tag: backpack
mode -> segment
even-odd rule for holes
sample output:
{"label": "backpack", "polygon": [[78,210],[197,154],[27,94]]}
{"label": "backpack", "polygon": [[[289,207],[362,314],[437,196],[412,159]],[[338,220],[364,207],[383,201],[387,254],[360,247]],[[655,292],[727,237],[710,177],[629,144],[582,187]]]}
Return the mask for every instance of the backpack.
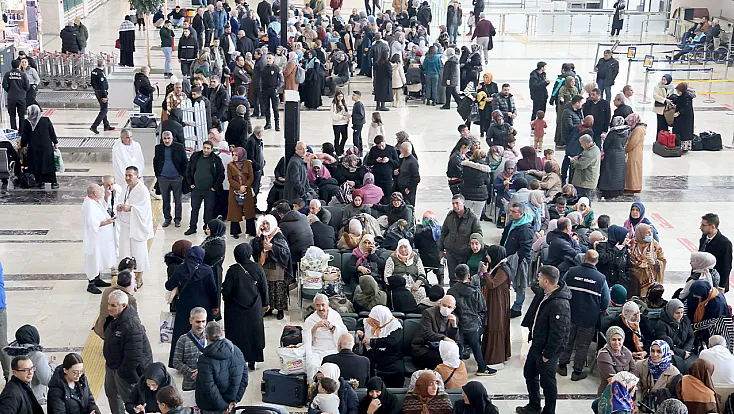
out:
{"label": "backpack", "polygon": [[305,82],[306,71],[302,66],[298,65],[296,69],[295,78],[296,83],[301,84]]}
{"label": "backpack", "polygon": [[280,340],[280,347],[286,347],[301,344],[302,342],[302,326],[286,325],[283,329]]}
{"label": "backpack", "polygon": [[657,140],[659,143],[669,148],[673,148],[677,146],[676,143],[677,140],[676,135],[666,130],[663,130],[658,133]]}
{"label": "backpack", "polygon": [[335,309],[339,314],[348,313],[354,313],[354,307],[352,303],[347,299],[345,295],[341,294],[337,294],[329,298],[330,308]]}

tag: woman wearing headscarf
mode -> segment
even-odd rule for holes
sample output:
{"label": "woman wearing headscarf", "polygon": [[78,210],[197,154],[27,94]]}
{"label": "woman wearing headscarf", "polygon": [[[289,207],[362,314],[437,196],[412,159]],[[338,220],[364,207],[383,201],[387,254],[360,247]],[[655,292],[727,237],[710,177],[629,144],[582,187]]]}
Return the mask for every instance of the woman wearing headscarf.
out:
{"label": "woman wearing headscarf", "polygon": [[675,105],[675,115],[672,132],[682,141],[689,141],[693,140],[694,122],[693,98],[696,96],[695,91],[689,88],[688,83],[682,82],[675,87],[674,93],[669,97]]}
{"label": "woman wearing headscarf", "polygon": [[562,115],[565,108],[571,101],[574,96],[578,95],[579,90],[576,86],[574,77],[569,75],[565,79],[563,84],[559,90],[558,95],[558,102],[556,106],[557,116],[555,139],[555,144],[562,147],[566,145],[566,137],[563,136],[562,131]]}
{"label": "woman wearing headscarf", "polygon": [[214,314],[214,320],[221,320],[221,315],[219,311],[221,300],[221,294],[218,288],[222,285],[223,273],[223,263],[226,251],[226,224],[218,219],[212,219],[206,224],[205,232],[207,236],[200,245],[205,251],[204,263],[212,268],[215,277],[215,281],[217,288],[217,299]]}
{"label": "woman wearing headscarf", "polygon": [[600,397],[594,402],[598,404],[595,414],[631,414],[634,408],[634,401],[635,390],[639,380],[634,374],[626,371],[622,371],[614,375],[610,380],[609,384],[605,389]]}
{"label": "woman wearing headscarf", "polygon": [[436,366],[435,370],[442,378],[444,383],[445,389],[461,389],[468,381],[468,375],[465,363],[461,360],[460,355],[459,346],[455,342],[449,341],[440,341],[439,346],[439,352],[443,363]]}
{"label": "woman wearing headscarf", "polygon": [[358,247],[360,241],[363,235],[366,234],[360,221],[356,218],[352,218],[349,222],[348,226],[342,229],[340,238],[337,245],[338,249],[353,249]]}
{"label": "woman wearing headscarf", "polygon": [[374,240],[374,236],[369,234],[364,234],[361,238],[357,247],[352,250],[352,256],[349,260],[346,266],[342,268],[342,276],[346,285],[354,285],[358,283],[358,279],[362,275],[368,274],[378,278],[385,266],[385,262],[382,259],[376,252],[376,246]]}
{"label": "woman wearing headscarf", "polygon": [[489,189],[492,183],[490,175],[492,169],[485,163],[486,153],[481,150],[476,150],[472,152],[470,159],[466,159],[460,162],[463,175],[463,180],[460,186],[460,192],[465,198],[465,206],[473,211],[475,216],[481,217],[490,194]]}
{"label": "woman wearing headscarf", "polygon": [[39,188],[43,187],[45,183],[51,183],[52,190],[59,187],[56,177],[56,167],[54,153],[58,142],[54,127],[51,121],[48,117],[42,115],[42,111],[38,105],[32,105],[27,108],[26,118],[21,125],[21,138],[20,147],[24,154],[24,168],[26,172],[34,174],[37,183]]}
{"label": "woman wearing headscarf", "polygon": [[[694,324],[711,319],[715,319],[724,316],[730,316],[730,314],[724,294],[720,292],[718,288],[712,286],[707,282],[699,280],[693,283],[690,288],[688,297],[686,299],[686,314],[689,320]],[[709,337],[702,337],[704,333],[702,330],[695,333],[707,343]]]}
{"label": "woman wearing headscarf", "polygon": [[467,256],[464,263],[469,267],[470,275],[478,274],[480,262],[485,260],[485,247],[482,234],[480,233],[472,233],[469,238],[469,249],[467,252]]}
{"label": "woman wearing headscarf", "polygon": [[684,403],[679,400],[675,398],[671,398],[662,402],[658,407],[656,414],[688,414],[688,409]]}
{"label": "woman wearing headscarf", "polygon": [[437,222],[435,214],[429,210],[423,214],[422,221],[416,227],[414,239],[415,248],[421,252],[421,259],[427,271],[432,270],[435,274],[440,285],[442,285],[443,279],[443,267],[441,263],[438,247],[438,241],[440,237],[442,226]]}
{"label": "woman wearing headscarf", "polygon": [[371,210],[369,206],[364,202],[364,194],[361,189],[354,189],[351,194],[352,200],[350,204],[346,204],[344,207],[343,218],[344,216],[343,226],[348,225],[349,221],[359,214],[370,214]]}
{"label": "woman wearing headscarf", "polygon": [[334,177],[340,184],[349,181],[353,182],[356,186],[361,186],[365,172],[365,168],[362,164],[362,160],[358,156],[358,149],[351,148],[340,160],[335,172]]}
{"label": "woman wearing headscarf", "polygon": [[653,282],[664,283],[664,274],[667,261],[661,246],[653,237],[653,231],[650,225],[644,224],[638,224],[635,230],[635,237],[631,242],[629,247],[631,268],[632,275],[628,289],[629,294],[633,296],[642,296],[646,295],[648,288]]}
{"label": "woman wearing headscarf", "polygon": [[310,110],[318,109],[322,104],[322,92],[324,88],[325,78],[325,68],[313,49],[306,52],[305,63],[305,68],[306,72],[305,80],[299,87],[300,95],[305,107]]}
{"label": "woman wearing headscarf", "polygon": [[378,112],[379,111],[390,111],[384,104],[393,101],[392,90],[392,67],[388,50],[382,50],[381,54],[375,58],[373,69],[373,74],[374,96]]}
{"label": "woman wearing headscarf", "polygon": [[369,312],[374,307],[378,305],[387,306],[387,294],[379,288],[375,279],[370,275],[363,275],[359,277],[359,283],[360,291],[354,295],[354,300],[355,312],[367,311]]}
{"label": "woman wearing headscarf", "polygon": [[417,303],[426,297],[425,289],[429,284],[426,277],[426,272],[420,257],[412,248],[407,239],[399,239],[397,248],[389,257],[385,262],[384,279],[386,284],[388,278],[394,275],[403,277],[412,293]]}
{"label": "woman wearing headscarf", "polygon": [[664,291],[664,287],[662,284],[655,282],[648,289],[647,295],[641,298],[647,307],[648,310],[653,309],[663,309],[667,305],[668,301],[663,298]]}
{"label": "woman wearing headscarf", "polygon": [[291,268],[291,254],[289,246],[285,237],[277,226],[277,222],[274,216],[269,214],[260,217],[256,226],[258,236],[251,240],[252,256],[263,268],[267,280],[270,311],[274,308],[278,310],[277,317],[280,321],[284,316],[284,311],[288,309],[288,288],[285,278],[286,274]]}
{"label": "woman wearing headscarf", "polygon": [[624,345],[625,339],[625,332],[621,327],[615,326],[610,326],[605,333],[606,345],[597,352],[597,367],[600,379],[600,384],[596,395],[601,395],[609,383],[610,379],[619,372],[626,371],[636,374],[638,372],[631,350]]}
{"label": "woman wearing headscarf", "polygon": [[363,178],[362,185],[359,189],[362,193],[363,199],[363,203],[367,205],[379,204],[382,199],[384,195],[382,188],[376,185],[375,184],[375,179],[374,175],[370,172],[366,172]]}
{"label": "woman wearing headscarf", "polygon": [[359,337],[367,348],[365,353],[369,358],[375,374],[382,379],[388,388],[398,388],[403,386],[404,380],[404,366],[403,368],[401,346],[403,334],[402,326],[386,306],[378,305],[372,308],[368,317],[364,321],[364,331],[356,331]]}
{"label": "woman wearing headscarf", "polygon": [[535,150],[532,146],[523,146],[520,150],[522,157],[519,161],[518,159],[516,166],[518,171],[537,170],[543,170],[543,165],[540,158]]}
{"label": "woman wearing headscarf", "polygon": [[619,284],[623,286],[628,286],[631,275],[631,264],[628,250],[629,240],[627,237],[628,231],[624,227],[617,225],[611,225],[608,229],[608,233],[607,241],[598,243],[596,249],[599,255],[597,266],[597,270],[605,275],[609,285],[614,285]]}
{"label": "woman wearing headscarf", "polygon": [[[174,242],[171,252],[167,253],[164,257],[164,262],[167,267],[167,281],[171,278],[176,268],[180,265],[184,263],[187,252],[192,246],[191,241],[183,239]],[[176,298],[170,298],[169,301],[170,307],[170,311],[175,313]]]}
{"label": "woman wearing headscarf", "polygon": [[224,302],[224,314],[225,336],[241,350],[251,371],[255,369],[255,362],[264,362],[263,351],[265,344],[265,337],[263,315],[269,308],[268,286],[264,270],[260,264],[252,260],[252,248],[248,243],[243,243],[234,248],[234,256],[236,263],[230,266],[226,274],[222,287],[222,294]]}
{"label": "woman wearing headscarf", "polygon": [[504,164],[504,168],[502,172],[498,174],[494,181],[493,186],[496,193],[496,199],[500,199],[504,197],[504,193],[510,190],[510,187],[516,178],[520,177],[520,173],[517,173],[515,161],[511,160],[507,160]]}
{"label": "woman wearing headscarf", "polygon": [[452,414],[452,406],[448,395],[438,387],[440,382],[432,371],[422,372],[416,381],[415,388],[407,393],[402,405],[402,412],[405,414]]}
{"label": "woman wearing headscarf", "polygon": [[[204,262],[205,252],[201,246],[193,246],[187,251],[184,263],[176,268],[172,276],[165,284],[166,291],[176,291],[176,314],[182,316],[175,318],[171,343],[175,345],[179,337],[191,329],[188,316],[194,307],[203,307],[207,312],[207,319],[212,321],[214,314],[213,310],[218,307],[219,291],[212,268]],[[173,356],[176,346],[171,346],[168,366],[173,368]]]}
{"label": "woman wearing headscarf", "polygon": [[[318,383],[323,378],[329,378],[335,381],[339,384],[337,394],[339,398],[339,412],[330,414],[351,414],[357,412],[359,403],[356,392],[353,387],[350,381],[342,378],[339,366],[333,363],[324,363],[318,370],[314,382],[310,385],[308,390],[309,400],[313,400],[318,390]],[[318,414],[321,412],[316,409],[312,409],[309,404],[308,414]]]}
{"label": "woman wearing headscarf", "polygon": [[373,205],[371,208],[387,216],[389,226],[401,219],[403,219],[408,223],[413,223],[412,210],[407,205],[402,194],[399,192],[393,192],[390,197],[390,203],[386,205],[381,204]]}
{"label": "woman wearing headscarf", "polygon": [[359,403],[358,414],[398,414],[401,408],[395,395],[391,394],[385,386],[383,381],[378,377],[371,377],[366,384],[367,393]]}
{"label": "woman wearing headscarf", "polygon": [[652,229],[653,233],[653,237],[655,240],[659,240],[657,230],[652,224],[645,216],[645,208],[643,203],[639,202],[634,202],[630,209],[630,213],[628,219],[624,222],[624,226],[628,231],[628,236],[626,237],[633,238],[635,235],[635,230],[639,224],[643,223],[649,225]]}
{"label": "woman wearing headscarf", "polygon": [[164,364],[160,362],[154,362],[147,367],[144,374],[140,378],[138,382],[133,388],[127,401],[125,401],[125,408],[128,413],[136,413],[161,412],[157,404],[156,395],[159,389],[166,386],[176,387],[174,379],[168,372]]}
{"label": "woman wearing headscarf", "polygon": [[492,121],[491,117],[493,109],[492,101],[495,95],[499,93],[498,85],[493,80],[493,76],[490,72],[485,72],[477,90],[477,101],[479,109],[480,121],[480,136],[482,139],[488,130]]}
{"label": "woman wearing headscarf", "polygon": [[[629,163],[632,160],[625,160],[625,152],[629,145],[624,143],[628,142],[629,128],[623,117],[613,117],[612,124],[604,139],[602,146],[604,156],[601,162],[598,186],[603,198],[613,198],[623,195],[625,188],[625,177],[624,172],[630,170]],[[639,159],[641,169],[641,158],[640,160]],[[641,157],[642,153],[638,154]]]}
{"label": "woman wearing headscarf", "polygon": [[695,281],[700,280],[706,281],[713,287],[719,287],[720,276],[714,268],[717,262],[716,257],[710,253],[704,252],[692,252],[690,258],[691,270],[691,274],[679,296],[680,300],[685,300],[689,294],[690,287]]}
{"label": "woman wearing headscarf", "polygon": [[683,376],[676,386],[676,397],[683,402],[688,409],[689,414],[696,414],[717,413],[721,412],[719,401],[712,382],[711,376],[715,369],[714,365],[703,359],[697,359],[691,366],[689,370],[689,374]]}
{"label": "woman wearing headscarf", "polygon": [[668,343],[664,340],[654,340],[650,348],[650,355],[645,359],[638,361],[636,364],[640,381],[638,389],[638,400],[642,400],[649,394],[662,389],[668,389],[671,395],[675,395],[675,389],[674,387],[680,378],[680,371],[672,364],[673,354]]}
{"label": "woman wearing headscarf", "polygon": [[647,356],[645,342],[652,333],[648,333],[647,320],[642,318],[639,307],[634,301],[628,301],[623,305],[621,314],[611,322],[610,326],[617,326],[622,328],[624,332],[624,344],[632,353],[634,359],[641,360]]}
{"label": "woman wearing headscarf", "polygon": [[672,81],[672,76],[669,74],[664,74],[662,77],[660,82],[654,87],[653,92],[654,106],[653,111],[657,116],[657,127],[656,136],[661,131],[669,131],[669,126],[664,116],[664,113],[666,106],[672,104],[671,100],[668,97],[673,88]]}
{"label": "woman wearing headscarf", "polygon": [[463,399],[456,402],[453,411],[454,414],[499,414],[499,410],[492,402],[484,385],[477,381],[471,381],[462,387],[462,391]]}
{"label": "woman wearing headscarf", "polygon": [[[641,122],[639,114],[633,113],[628,115],[625,121],[630,128],[629,137],[624,147],[627,158],[624,189],[625,193],[639,193],[642,189],[642,174],[643,146],[647,125]],[[605,151],[605,160],[607,156]]]}
{"label": "woman wearing headscarf", "polygon": [[695,338],[691,323],[685,313],[685,308],[683,302],[677,299],[672,299],[667,304],[659,319],[653,328],[655,338],[663,340],[670,344],[674,353],[674,362],[681,372],[685,374],[689,366],[698,357],[692,353]]}
{"label": "woman wearing headscarf", "polygon": [[[233,161],[227,165],[227,175],[229,183],[228,210],[227,218],[231,223],[230,233],[236,240],[241,233],[240,223],[244,217],[246,223],[246,234],[255,236],[255,198],[252,186],[254,178],[254,174],[251,161],[247,159],[246,151],[241,147],[236,147],[232,153]],[[244,201],[240,201],[243,194],[245,196]]]}
{"label": "woman wearing headscarf", "polygon": [[508,148],[508,143],[517,135],[517,131],[509,124],[505,122],[502,112],[498,110],[494,110],[491,114],[492,122],[489,127],[486,134],[486,142],[491,146],[502,146],[504,151],[514,152],[513,148]]}
{"label": "woman wearing headscarf", "polygon": [[50,357],[43,353],[44,348],[40,344],[40,335],[38,331],[34,326],[26,324],[20,327],[15,333],[15,341],[13,341],[2,350],[11,358],[18,356],[25,356],[31,359],[35,371],[30,386],[36,399],[42,405],[46,404],[48,385],[57,367],[55,357]]}
{"label": "woman wearing headscarf", "polygon": [[509,315],[510,305],[510,284],[509,279],[510,269],[507,263],[506,251],[504,247],[497,245],[493,245],[485,248],[485,262],[480,267],[479,272],[482,288],[482,293],[487,304],[487,321],[485,333],[482,339],[482,347],[486,364],[491,368],[496,369],[501,368],[511,355],[510,332],[510,319]]}

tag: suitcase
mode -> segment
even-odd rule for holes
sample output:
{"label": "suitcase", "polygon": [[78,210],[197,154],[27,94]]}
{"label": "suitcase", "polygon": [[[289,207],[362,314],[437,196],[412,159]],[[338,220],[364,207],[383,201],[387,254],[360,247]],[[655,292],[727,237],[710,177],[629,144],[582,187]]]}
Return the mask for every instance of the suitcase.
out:
{"label": "suitcase", "polygon": [[657,138],[657,142],[669,148],[673,148],[677,146],[676,135],[664,130],[659,132]]}
{"label": "suitcase", "polygon": [[273,407],[263,406],[237,406],[232,410],[232,414],[280,414],[279,410]]}
{"label": "suitcase", "polygon": [[658,155],[665,158],[674,157],[682,157],[683,152],[680,146],[674,147],[675,148],[670,148],[664,145],[657,141],[653,143],[653,152]]}
{"label": "suitcase", "polygon": [[720,134],[710,131],[705,131],[698,134],[702,144],[702,150],[711,151],[718,151],[723,148],[721,136]]}
{"label": "suitcase", "polygon": [[305,406],[307,398],[308,387],[307,384],[307,377],[305,373],[288,375],[281,374],[277,368],[263,371],[261,386],[262,401],[268,403],[297,407]]}
{"label": "suitcase", "polygon": [[280,340],[280,347],[286,347],[301,344],[302,342],[302,327],[300,326],[286,325],[283,329]]}

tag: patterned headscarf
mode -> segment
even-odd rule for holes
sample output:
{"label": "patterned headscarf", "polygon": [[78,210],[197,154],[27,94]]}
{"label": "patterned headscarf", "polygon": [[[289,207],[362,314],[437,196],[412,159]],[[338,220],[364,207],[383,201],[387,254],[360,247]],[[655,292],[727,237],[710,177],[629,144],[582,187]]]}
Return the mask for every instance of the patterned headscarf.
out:
{"label": "patterned headscarf", "polygon": [[657,363],[653,362],[651,356],[649,356],[647,361],[648,365],[648,368],[653,377],[656,382],[660,375],[670,367],[672,360],[672,353],[669,345],[666,341],[662,340],[656,340],[652,342],[651,349],[652,352],[652,346],[658,345],[662,352],[662,359]]}
{"label": "patterned headscarf", "polygon": [[243,147],[235,147],[233,152],[238,155],[237,156],[238,161],[234,161],[236,167],[241,170],[244,168],[244,164],[246,159],[246,153]]}
{"label": "patterned headscarf", "polygon": [[628,125],[629,125],[631,129],[634,129],[641,120],[639,114],[633,113],[629,115],[628,115],[625,120]]}

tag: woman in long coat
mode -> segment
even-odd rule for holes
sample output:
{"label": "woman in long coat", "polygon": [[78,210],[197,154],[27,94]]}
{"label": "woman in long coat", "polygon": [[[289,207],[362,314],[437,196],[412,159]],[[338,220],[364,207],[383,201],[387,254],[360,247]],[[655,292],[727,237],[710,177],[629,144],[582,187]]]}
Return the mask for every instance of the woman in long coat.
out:
{"label": "woman in long coat", "polygon": [[619,36],[621,30],[622,30],[624,23],[624,10],[626,5],[624,0],[618,0],[613,6],[615,12],[613,18],[612,27],[610,35],[613,36]]}
{"label": "woman in long coat", "polygon": [[509,268],[507,264],[505,247],[493,245],[486,248],[486,264],[479,270],[483,271],[482,278],[483,294],[487,304],[488,314],[487,328],[483,337],[482,347],[484,351],[484,360],[489,365],[503,364],[511,357],[509,308],[510,310],[510,293]]}
{"label": "woman in long coat", "polygon": [[627,142],[625,145],[625,151],[627,155],[627,160],[624,191],[627,193],[637,193],[641,192],[642,186],[642,174],[643,148],[644,140],[646,133],[646,124],[640,122],[640,116],[634,113],[627,116],[626,121],[627,125],[631,128]]}
{"label": "woman in long coat", "polygon": [[325,80],[324,75],[325,71],[323,65],[316,55],[311,49],[306,54],[305,60],[306,62],[305,68],[306,72],[305,82],[300,85],[301,100],[304,102],[304,106],[309,109],[316,109],[322,105],[321,95],[324,85]]}
{"label": "woman in long coat", "polygon": [[131,20],[133,16],[126,16],[119,28],[119,38],[118,38],[120,45],[120,66],[126,66],[130,67],[134,66],[133,58],[133,54],[135,51],[135,26]]}
{"label": "woman in long coat", "polygon": [[373,38],[373,34],[369,26],[367,26],[362,36],[362,39],[360,47],[360,70],[359,75],[363,76],[372,77],[372,62],[370,56],[370,51],[372,44]]}
{"label": "woman in long coat", "polygon": [[680,82],[675,88],[675,93],[670,96],[671,101],[676,105],[674,122],[673,123],[673,133],[676,134],[681,141],[688,141],[693,139],[694,123],[694,118],[693,105],[692,101],[695,96],[695,92],[688,88],[687,82]]}
{"label": "woman in long coat", "polygon": [[271,215],[260,216],[256,227],[258,236],[252,239],[250,243],[253,251],[253,258],[263,267],[268,285],[269,303],[271,307],[278,310],[277,319],[283,319],[284,311],[288,309],[288,287],[286,281],[286,272],[290,272],[291,266],[291,255],[288,243],[285,237],[277,226],[277,220]]}
{"label": "woman in long coat", "polygon": [[374,65],[373,77],[374,81],[374,98],[376,102],[377,110],[384,111],[388,110],[385,106],[385,102],[392,102],[392,67],[386,50],[380,55]]}
{"label": "woman in long coat", "polygon": [[21,147],[26,154],[25,166],[30,173],[34,174],[39,188],[43,188],[43,183],[49,182],[54,189],[59,187],[56,177],[56,172],[54,154],[54,150],[58,142],[52,122],[48,117],[43,116],[39,106],[37,105],[31,105],[27,110],[27,116],[22,125],[22,130]]}
{"label": "woman in long coat", "polygon": [[229,339],[242,351],[250,370],[255,370],[255,362],[264,362],[263,351],[265,344],[265,337],[263,313],[269,309],[269,303],[268,288],[265,273],[260,265],[252,260],[252,247],[246,243],[241,243],[234,250],[234,257],[237,262],[229,267],[222,288],[222,293],[225,307],[224,312],[225,336]]}
{"label": "woman in long coat", "polygon": [[622,117],[615,117],[612,121],[612,125],[603,142],[604,158],[601,163],[598,186],[602,197],[607,198],[613,198],[623,194],[625,187],[625,177],[623,173],[625,170],[625,143],[628,138],[629,128]]}
{"label": "woman in long coat", "polygon": [[[212,309],[218,306],[217,288],[212,268],[204,263],[205,252],[201,246],[193,246],[187,251],[184,263],[178,266],[171,277],[165,284],[165,288],[170,292],[177,288],[176,314],[184,316],[175,318],[171,343],[175,344],[179,337],[191,329],[188,316],[193,307],[203,307],[207,312],[207,320],[213,320]],[[176,346],[171,346],[168,366],[173,368],[173,357]]]}
{"label": "woman in long coat", "polygon": [[632,275],[629,286],[627,287],[629,296],[645,296],[649,287],[653,282],[664,283],[665,268],[667,261],[664,255],[662,248],[658,242],[654,240],[651,226],[641,223],[635,228],[635,236],[629,248]]}
{"label": "woman in long coat", "polygon": [[214,320],[221,320],[221,314],[219,310],[221,302],[221,295],[220,288],[222,284],[223,272],[222,266],[226,251],[226,224],[218,219],[212,219],[207,224],[205,231],[207,236],[200,246],[205,250],[204,263],[212,268],[217,288],[217,296],[215,310],[213,313]]}
{"label": "woman in long coat", "polygon": [[[227,218],[231,223],[230,234],[236,239],[240,237],[241,231],[240,223],[244,217],[246,221],[246,233],[255,237],[255,199],[252,185],[254,178],[254,174],[251,161],[247,159],[246,152],[242,147],[237,147],[232,151],[233,161],[227,165],[227,175],[229,183],[228,213]],[[239,205],[235,196],[235,192],[247,194],[243,205]]]}
{"label": "woman in long coat", "polygon": [[563,85],[560,89],[558,95],[558,101],[556,105],[557,116],[556,123],[555,144],[559,146],[565,146],[565,141],[567,137],[564,137],[562,133],[562,114],[566,105],[570,103],[573,97],[578,94],[578,90],[575,85],[576,81],[573,76],[567,76],[564,81]]}

